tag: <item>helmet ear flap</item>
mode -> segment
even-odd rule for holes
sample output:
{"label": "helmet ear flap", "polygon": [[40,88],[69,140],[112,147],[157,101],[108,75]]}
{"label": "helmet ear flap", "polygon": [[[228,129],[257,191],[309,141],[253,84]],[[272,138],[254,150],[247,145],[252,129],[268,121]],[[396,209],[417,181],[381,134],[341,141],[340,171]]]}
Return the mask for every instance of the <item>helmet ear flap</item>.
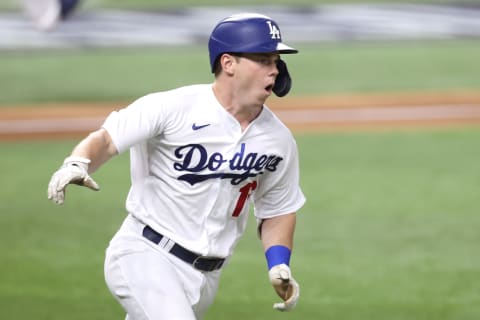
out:
{"label": "helmet ear flap", "polygon": [[288,71],[286,63],[282,60],[280,58],[277,62],[278,75],[275,82],[273,89],[273,91],[278,97],[282,97],[286,95],[287,95],[291,88],[292,82],[291,78]]}

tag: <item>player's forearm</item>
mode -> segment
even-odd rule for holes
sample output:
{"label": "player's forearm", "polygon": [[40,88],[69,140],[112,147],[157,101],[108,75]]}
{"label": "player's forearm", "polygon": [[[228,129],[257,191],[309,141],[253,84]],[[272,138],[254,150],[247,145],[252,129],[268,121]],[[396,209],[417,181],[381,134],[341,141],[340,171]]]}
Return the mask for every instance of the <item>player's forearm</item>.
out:
{"label": "player's forearm", "polygon": [[267,219],[264,220],[261,227],[261,237],[264,250],[265,251],[269,248],[275,245],[287,246],[291,250],[293,247],[293,241],[296,222],[296,214],[294,213],[289,214]]}
{"label": "player's forearm", "polygon": [[290,259],[293,242],[294,231],[296,222],[296,214],[292,213],[263,221],[262,230],[262,241],[265,252],[265,256],[267,261],[269,279],[274,289],[278,295],[284,301],[274,304],[274,308],[283,311],[288,311],[294,308],[299,298],[300,291],[298,282],[292,276],[290,268]]}
{"label": "player's forearm", "polygon": [[90,159],[89,169],[88,170],[90,173],[96,171],[100,166],[111,158],[118,153],[116,148],[110,136],[106,130],[102,128],[98,130],[91,133],[76,146],[72,152],[71,156],[76,156],[85,158]]}

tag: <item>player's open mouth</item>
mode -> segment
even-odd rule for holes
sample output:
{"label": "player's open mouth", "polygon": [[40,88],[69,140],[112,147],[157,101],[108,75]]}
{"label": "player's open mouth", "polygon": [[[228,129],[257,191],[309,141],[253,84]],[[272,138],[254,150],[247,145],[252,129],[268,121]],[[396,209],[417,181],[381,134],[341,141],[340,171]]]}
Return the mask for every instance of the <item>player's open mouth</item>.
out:
{"label": "player's open mouth", "polygon": [[273,86],[274,85],[269,85],[265,87],[265,90],[270,93],[272,92]]}

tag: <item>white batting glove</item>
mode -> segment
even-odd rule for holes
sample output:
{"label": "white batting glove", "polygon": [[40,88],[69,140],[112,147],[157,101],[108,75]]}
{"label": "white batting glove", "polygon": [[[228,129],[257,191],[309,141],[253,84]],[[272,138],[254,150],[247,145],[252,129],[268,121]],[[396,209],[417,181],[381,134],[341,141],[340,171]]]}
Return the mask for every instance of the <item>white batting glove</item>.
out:
{"label": "white batting glove", "polygon": [[65,197],[65,190],[68,184],[75,184],[87,187],[98,192],[100,186],[89,176],[88,171],[90,160],[82,157],[67,157],[64,161],[63,165],[52,176],[48,186],[48,199],[53,201],[58,204],[63,204]]}
{"label": "white batting glove", "polygon": [[270,281],[274,288],[276,292],[284,301],[284,302],[274,304],[273,308],[280,311],[289,311],[295,307],[298,301],[300,293],[300,289],[299,285],[291,275],[290,267],[285,264],[281,264],[273,267],[269,270],[269,275]]}

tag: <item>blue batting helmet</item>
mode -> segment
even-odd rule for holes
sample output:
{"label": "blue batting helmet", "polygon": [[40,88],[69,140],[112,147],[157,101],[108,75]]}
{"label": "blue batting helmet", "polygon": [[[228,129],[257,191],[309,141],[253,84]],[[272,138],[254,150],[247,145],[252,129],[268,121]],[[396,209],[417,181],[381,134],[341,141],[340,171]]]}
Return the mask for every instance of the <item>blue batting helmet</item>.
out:
{"label": "blue batting helmet", "polygon": [[[286,45],[282,41],[280,30],[276,22],[267,16],[254,13],[244,13],[230,16],[222,20],[216,25],[211,34],[208,45],[209,51],[211,71],[214,72],[216,61],[223,53],[272,53],[289,54],[298,53],[298,50]],[[291,79],[284,61],[280,60],[277,64],[279,71],[273,91],[278,96],[284,96],[289,92],[291,85]]]}

